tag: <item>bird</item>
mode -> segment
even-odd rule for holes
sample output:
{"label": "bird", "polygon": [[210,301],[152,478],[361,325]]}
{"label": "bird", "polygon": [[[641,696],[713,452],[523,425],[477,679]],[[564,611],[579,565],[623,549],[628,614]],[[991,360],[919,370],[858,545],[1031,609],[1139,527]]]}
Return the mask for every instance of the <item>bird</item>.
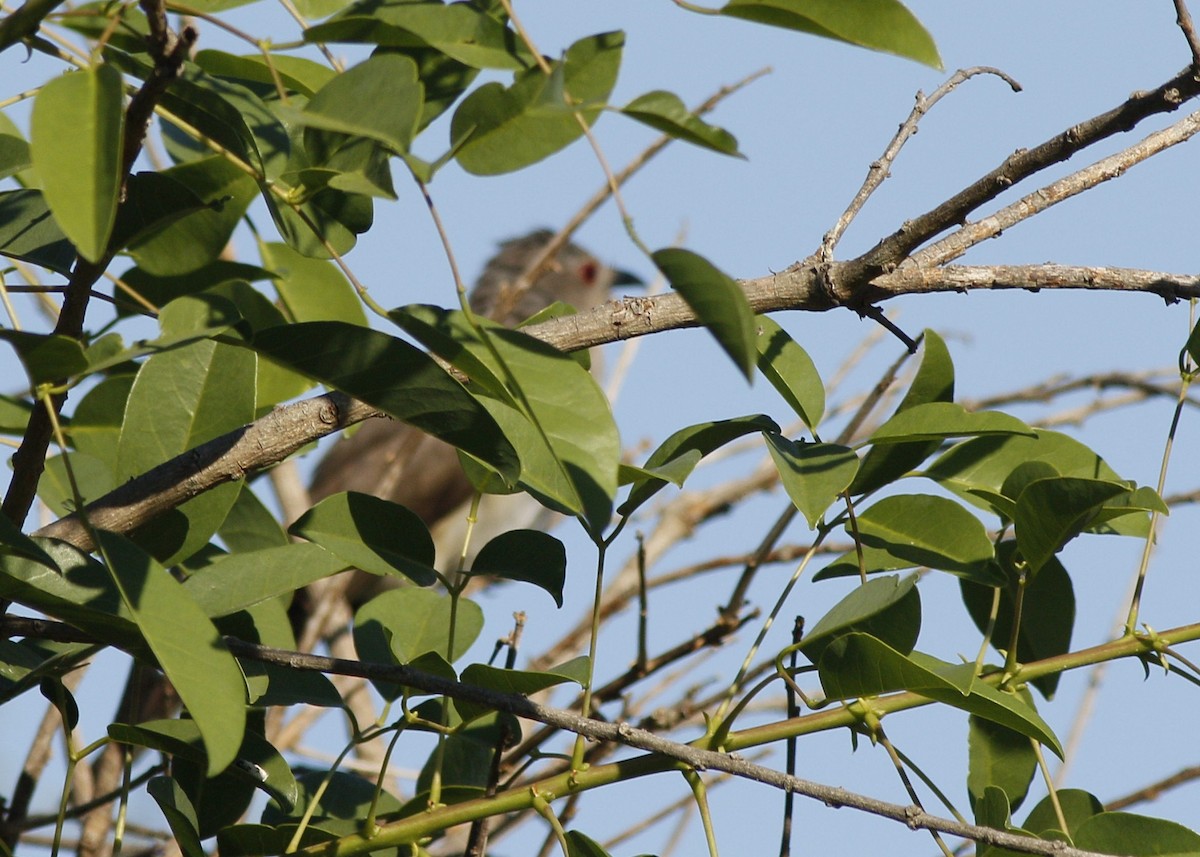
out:
{"label": "bird", "polygon": [[[333,446],[316,467],[308,490],[313,503],[340,492],[351,491],[369,494],[403,505],[417,515],[430,529],[438,548],[439,566],[452,558],[464,534],[466,513],[457,514],[475,493],[453,447],[412,427],[390,419],[373,419]],[[572,242],[564,245],[525,290],[517,292],[513,285],[555,236],[551,230],[541,229],[500,243],[498,253],[487,262],[468,299],[474,312],[511,327],[559,301],[581,310],[593,308],[610,299],[613,287],[641,285],[641,280],[631,273],[603,264],[592,254]],[[472,544],[480,547],[491,536],[512,528],[545,525],[552,516],[527,497],[486,497],[475,531]],[[360,579],[346,591],[353,604],[378,590],[381,579],[359,575]]]}

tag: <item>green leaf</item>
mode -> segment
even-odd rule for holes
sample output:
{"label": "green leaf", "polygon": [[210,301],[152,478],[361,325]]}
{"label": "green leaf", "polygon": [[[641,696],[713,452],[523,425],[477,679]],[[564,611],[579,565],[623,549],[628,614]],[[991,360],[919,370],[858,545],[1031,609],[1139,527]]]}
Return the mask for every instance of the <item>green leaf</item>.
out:
{"label": "green leaf", "polygon": [[184,857],[203,857],[204,851],[198,832],[198,823],[190,800],[173,778],[165,776],[158,776],[150,779],[147,784],[147,792],[158,804]]}
{"label": "green leaf", "polygon": [[[868,575],[886,571],[892,571],[912,568],[918,565],[917,562],[896,556],[886,549],[862,545],[862,569]],[[841,577],[856,576],[860,575],[860,561],[857,549],[851,549],[814,574],[813,582]]]}
{"label": "green leaf", "polygon": [[[617,469],[621,452],[619,435],[608,400],[593,376],[569,356],[540,341],[518,331],[496,327],[488,331],[492,344],[504,368],[504,374],[511,377],[519,388],[523,411],[537,426],[537,442],[523,444],[522,449],[536,448],[546,441],[556,463],[555,473],[547,473],[547,480],[529,486],[536,490],[551,489],[547,496],[556,501],[566,500],[570,509],[583,517],[594,532],[599,532],[607,526],[612,513],[612,504],[617,488]],[[522,482],[527,481],[523,469]]]}
{"label": "green leaf", "polygon": [[847,489],[858,469],[859,459],[853,450],[836,444],[793,442],[775,433],[765,432],[768,448],[789,498],[804,515],[810,527],[815,528],[833,502]]}
{"label": "green leaf", "polygon": [[69,275],[76,256],[74,247],[55,221],[42,191],[22,189],[0,193],[0,254],[43,267],[63,276]]}
{"label": "green leaf", "polygon": [[1012,809],[1016,809],[1024,799],[1037,768],[1037,756],[1027,737],[1006,727],[973,715],[969,719],[967,788],[973,804],[982,799],[986,788],[993,787],[1003,790]]}
{"label": "green leaf", "polygon": [[63,335],[41,334],[0,328],[0,341],[5,341],[12,345],[20,360],[32,385],[61,380],[84,372],[88,367],[88,361],[78,340]]}
{"label": "green leaf", "polygon": [[[757,432],[780,432],[779,426],[771,418],[760,414],[698,424],[678,430],[660,444],[647,460],[643,469],[651,472],[677,461],[692,461],[692,468],[699,459],[694,453],[704,456],[741,437]],[[627,500],[618,509],[618,514],[626,517],[650,499],[671,480],[660,477],[635,479]],[[685,476],[692,470],[688,467]]]}
{"label": "green leaf", "polygon": [[758,356],[757,336],[754,314],[745,295],[735,280],[727,275],[702,256],[680,248],[667,248],[653,252],[652,258],[674,289],[680,294],[749,381]]}
{"label": "green leaf", "polygon": [[1200,322],[1198,322],[1191,332],[1183,350],[1191,357],[1193,363],[1200,364]]}
{"label": "green leaf", "polygon": [[221,50],[199,50],[192,59],[203,71],[213,76],[260,84],[274,90],[277,79],[290,91],[309,97],[335,76],[336,72],[327,66],[306,58],[277,53],[270,54],[232,55]]}
{"label": "green leaf", "polygon": [[621,109],[622,113],[671,137],[723,154],[744,157],[739,151],[736,138],[726,130],[705,122],[687,108],[678,96],[668,91],[656,90],[638,97]]}
{"label": "green leaf", "polygon": [[1069,541],[1082,532],[1093,520],[1105,503],[1130,490],[1125,484],[1074,477],[1061,477],[1036,481],[1026,487],[1018,499],[1014,516],[1017,544],[1024,559],[1035,574]]}
{"label": "green leaf", "polygon": [[[540,672],[503,669],[481,664],[472,664],[464,669],[461,678],[462,683],[474,685],[504,694],[529,696],[551,687],[568,682],[573,682],[582,686],[586,679],[586,658],[579,658],[572,662]],[[486,714],[493,709],[463,700],[454,700],[453,704],[464,721],[469,722]]]}
{"label": "green leaf", "polygon": [[1122,812],[1102,812],[1087,818],[1072,834],[1075,846],[1080,849],[1136,857],[1157,857],[1161,855],[1179,857],[1200,855],[1200,834],[1172,821]]}
{"label": "green leaf", "polygon": [[[899,478],[917,466],[940,447],[940,441],[918,441],[910,443],[888,444],[868,450],[851,490],[852,495],[869,493]],[[897,408],[897,413],[931,402],[951,402],[954,396],[954,370],[952,360],[944,342],[934,331],[926,329],[923,334],[923,354],[921,364],[909,390]]]}
{"label": "green leaf", "polygon": [[[1069,651],[1075,616],[1075,598],[1071,580],[1066,570],[1055,557],[1051,557],[1036,574],[1027,576],[1020,599],[1021,623],[1017,638],[1016,659],[1023,664],[1063,654]],[[1015,541],[1007,540],[996,546],[996,568],[1002,575],[1000,602],[991,637],[993,647],[1006,650],[1011,642],[1018,594],[1019,572],[1014,562],[1018,559]],[[977,628],[983,633],[992,625],[991,618],[994,589],[963,579],[960,584],[963,601]],[[1030,681],[1048,698],[1053,697],[1061,677],[1060,673],[1053,673]]]}
{"label": "green leaf", "polygon": [[955,437],[1001,435],[1016,435],[1035,436],[1034,430],[1017,418],[996,411],[968,412],[961,405],[951,402],[930,402],[908,408],[897,413],[871,434],[868,443],[879,444],[939,440]]}
{"label": "green leaf", "polygon": [[6,118],[0,120],[0,179],[6,178],[29,169],[32,163],[28,144],[23,138],[15,127],[11,126],[11,121]]}
{"label": "green leaf", "polygon": [[566,831],[567,857],[611,857],[610,853],[603,848],[599,843],[576,830]]}
{"label": "green leaf", "polygon": [[130,243],[129,254],[146,273],[166,277],[181,276],[198,270],[217,261],[228,245],[233,232],[259,191],[255,181],[223,157],[215,155],[175,166],[158,175],[179,185],[201,202],[201,207],[142,235]]}
{"label": "green leaf", "polygon": [[594,531],[602,530],[608,523],[616,490],[620,443],[609,403],[593,376],[568,355],[539,340],[482,319],[475,319],[489,339],[489,348],[460,313],[424,307],[409,307],[389,314],[394,321],[443,358],[468,375],[480,399],[521,455],[521,483],[550,507],[568,514],[583,515]]}
{"label": "green leaf", "polygon": [[383,144],[396,154],[407,151],[415,134],[422,108],[423,88],[417,79],[417,66],[411,58],[397,54],[381,52],[335,76],[314,95],[302,111],[288,111],[284,117],[290,121],[311,128],[368,138]]}
{"label": "green leaf", "polygon": [[367,327],[367,319],[361,302],[345,275],[331,261],[308,258],[282,243],[265,243],[260,245],[264,266],[276,274],[273,283],[285,308],[293,320],[303,322],[310,321],[335,320]]}
{"label": "green leaf", "polygon": [[873,637],[885,640],[893,647],[905,652],[911,651],[919,632],[921,611],[919,594],[916,588],[917,575],[910,575],[903,577],[892,575],[884,578],[875,578],[855,588],[820,619],[804,637],[800,650],[816,664],[832,640],[849,633],[859,631],[870,633]]}
{"label": "green leaf", "polygon": [[[0,515],[0,554],[6,554],[21,557],[41,565],[58,573],[58,567],[53,558],[34,541],[23,533],[6,515]],[[557,601],[561,607],[561,591]]]}
{"label": "green leaf", "polygon": [[533,583],[549,593],[559,608],[563,606],[562,590],[565,582],[567,561],[565,548],[561,541],[544,532],[523,529],[503,533],[490,540],[478,553],[471,567],[471,575],[489,575],[503,579]]}
{"label": "green leaf", "polygon": [[[958,576],[986,583],[995,581],[994,573],[987,567],[994,556],[994,550],[983,523],[955,501],[929,495],[899,495],[882,499],[857,515],[857,531],[864,544],[884,549],[894,555],[928,567],[949,572]],[[848,523],[847,532],[853,537],[853,531]]]}
{"label": "green leaf", "polygon": [[402,575],[423,587],[438,580],[434,569],[434,543],[425,525],[417,515],[403,506],[372,496],[355,492],[343,492],[326,498],[306,512],[289,529],[289,533],[318,544],[348,564],[376,575]]}
{"label": "green leaf", "polygon": [[222,541],[233,553],[246,553],[289,545],[290,541],[274,514],[252,490],[243,490],[240,494],[231,512],[218,533]]}
{"label": "green leaf", "polygon": [[373,223],[373,205],[370,197],[361,194],[344,192],[330,187],[323,190],[293,207],[280,202],[264,185],[263,198],[280,233],[289,246],[306,256],[317,258],[332,258],[332,253],[344,256],[356,245],[358,235],[367,231]]}
{"label": "green leaf", "polygon": [[[119,482],[134,477],[175,456],[254,420],[256,359],[247,349],[202,340],[154,355],[142,364],[130,391],[117,452],[116,476]],[[240,483],[229,483],[199,495],[138,530],[138,539],[167,565],[177,563],[205,545],[223,521],[241,489]],[[210,322],[211,303],[187,299],[177,307],[178,312],[165,313],[165,336],[207,326]]]}
{"label": "green leaf", "polygon": [[1041,836],[1061,832],[1060,809],[1070,831],[1075,831],[1088,819],[1103,812],[1103,805],[1094,795],[1079,789],[1058,789],[1053,800],[1048,794],[1032,809],[1022,825],[1023,829]]}
{"label": "green leaf", "polygon": [[[483,626],[483,613],[476,604],[464,598],[459,598],[454,630],[453,658],[449,644],[452,606],[450,596],[423,589],[404,587],[383,592],[362,606],[355,615],[353,633],[357,655],[363,661],[409,664],[423,655],[434,654],[445,663],[461,657],[476,639]],[[395,699],[402,691],[389,683],[373,682],[387,699]]]}
{"label": "green leaf", "polygon": [[794,30],[908,58],[940,70],[942,63],[932,37],[906,7],[897,0],[856,0],[850,3],[839,0],[731,0],[719,11],[723,15]]}
{"label": "green leaf", "polygon": [[129,176],[126,181],[124,199],[119,208],[110,239],[111,249],[116,252],[170,230],[173,225],[193,214],[206,209],[205,203],[187,187],[164,172],[140,172]]}
{"label": "green leaf", "polygon": [[348,564],[345,560],[315,544],[294,543],[228,555],[192,573],[183,583],[183,587],[209,617],[225,616],[266,599],[289,593],[346,568]]}
{"label": "green leaf", "polygon": [[430,47],[462,64],[476,68],[523,69],[535,64],[534,58],[510,29],[494,17],[468,3],[440,4],[406,2],[402,0],[363,0],[349,6],[335,17],[305,31],[305,42],[361,42],[406,48]]}
{"label": "green leaf", "polygon": [[179,694],[201,734],[208,757],[207,772],[211,777],[232,763],[242,742],[245,726],[245,686],[241,671],[225,647],[217,629],[171,575],[147,554],[123,537],[102,531],[97,534],[102,555],[125,604],[165,673]]}
{"label": "green leaf", "polygon": [[105,255],[115,220],[122,179],[123,98],[121,74],[111,65],[103,64],[54,78],[42,87],[35,98],[32,112],[30,151],[46,202],[59,226],[85,259],[95,262]]}
{"label": "green leaf", "polygon": [[53,540],[35,539],[36,543],[51,557],[58,569],[53,569],[20,555],[0,554],[0,597],[25,605],[69,624],[102,641],[139,654],[146,654],[142,638],[105,567],[69,544]]}
{"label": "green leaf", "polygon": [[913,652],[906,656],[880,640],[863,633],[854,633],[840,637],[828,645],[822,653],[817,665],[822,685],[830,699],[849,699],[903,690],[911,691],[1007,727],[1049,747],[1061,757],[1062,750],[1054,734],[1028,702],[1013,694],[1002,692],[984,682],[973,680],[974,664],[950,664],[919,652]]}
{"label": "green leaf", "polygon": [[816,367],[807,353],[768,315],[756,315],[758,368],[813,433],[825,414],[825,388]]}
{"label": "green leaf", "polygon": [[508,479],[515,481],[519,471],[517,453],[488,413],[429,356],[400,339],[355,325],[333,321],[299,323],[255,333],[250,345],[261,354],[300,373],[345,392],[484,461]]}
{"label": "green leaf", "polygon": [[517,170],[538,162],[563,148],[584,134],[575,114],[577,110],[588,126],[594,122],[615,84],[624,44],[624,33],[613,31],[581,39],[568,49],[562,61],[554,63],[548,76],[538,66],[518,73],[512,86],[507,88],[499,83],[488,83],[474,90],[459,106],[452,119],[450,137],[456,160],[467,172],[478,175],[496,175]]}
{"label": "green leaf", "polygon": [[958,443],[937,458],[922,474],[948,489],[964,495],[973,488],[999,494],[1014,470],[1027,463],[1046,462],[1061,476],[1096,478],[1116,483],[1121,479],[1096,453],[1077,440],[1061,433],[1036,428],[1034,437],[1018,436],[974,438]]}

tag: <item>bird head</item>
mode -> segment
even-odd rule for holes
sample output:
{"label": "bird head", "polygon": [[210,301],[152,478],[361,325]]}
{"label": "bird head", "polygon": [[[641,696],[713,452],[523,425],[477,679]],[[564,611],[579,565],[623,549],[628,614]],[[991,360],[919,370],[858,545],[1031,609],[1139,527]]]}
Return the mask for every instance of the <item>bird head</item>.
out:
{"label": "bird head", "polygon": [[471,296],[471,305],[474,310],[506,324],[515,324],[560,301],[583,311],[598,306],[610,299],[612,288],[621,285],[642,285],[641,280],[632,274],[607,266],[578,245],[567,243],[542,265],[540,273],[524,289],[519,281],[522,275],[543,252],[555,235],[551,230],[542,229],[501,243],[499,252],[487,264]]}

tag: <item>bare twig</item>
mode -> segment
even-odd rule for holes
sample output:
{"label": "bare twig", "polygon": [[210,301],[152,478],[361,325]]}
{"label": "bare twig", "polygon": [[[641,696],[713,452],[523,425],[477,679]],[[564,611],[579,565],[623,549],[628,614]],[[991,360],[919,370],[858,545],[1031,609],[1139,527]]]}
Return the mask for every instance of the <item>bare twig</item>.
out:
{"label": "bare twig", "polygon": [[1054,205],[1122,175],[1132,167],[1170,147],[1186,141],[1200,131],[1200,112],[1196,112],[1166,128],[1149,135],[1137,143],[1033,192],[991,215],[964,226],[949,236],[914,254],[902,264],[920,267],[940,265],[959,257],[971,247],[1004,231]]}
{"label": "bare twig", "polygon": [[862,186],[832,228],[824,236],[821,247],[822,257],[827,261],[832,259],[835,248],[844,233],[870,197],[890,174],[890,169],[906,142],[917,132],[917,126],[926,113],[942,98],[962,83],[976,75],[989,74],[1001,77],[1016,93],[1021,91],[1020,84],[1003,72],[995,68],[979,66],[957,71],[926,98],[922,92],[917,93],[914,107],[878,160],[872,162]]}
{"label": "bare twig", "polygon": [[1192,55],[1193,67],[1200,70],[1200,40],[1197,36],[1191,17],[1186,5],[1186,0],[1173,0],[1177,18],[1177,23],[1184,35]]}

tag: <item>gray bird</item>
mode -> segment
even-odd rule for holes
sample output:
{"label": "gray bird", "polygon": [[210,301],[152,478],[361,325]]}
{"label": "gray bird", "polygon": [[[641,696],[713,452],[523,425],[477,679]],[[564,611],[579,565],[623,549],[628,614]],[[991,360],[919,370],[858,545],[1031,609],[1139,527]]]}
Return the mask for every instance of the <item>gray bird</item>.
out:
{"label": "gray bird", "polygon": [[[418,515],[431,529],[440,549],[443,543],[453,544],[466,515],[451,515],[472,497],[473,490],[461,468],[454,448],[400,422],[378,419],[369,421],[350,437],[339,441],[317,466],[309,492],[314,502],[337,492],[356,491],[371,494],[403,505]],[[553,237],[550,230],[538,230],[528,235],[501,243],[499,253],[488,262],[469,298],[474,311],[511,326],[560,301],[584,311],[610,300],[613,286],[641,284],[639,278],[601,263],[584,249],[568,243],[527,290],[515,295],[512,284]],[[511,507],[502,514],[481,509],[480,522],[487,529],[476,532],[474,544],[479,547],[489,538],[488,529],[496,532],[537,523],[530,517],[532,504],[523,510],[524,520],[518,520]],[[448,560],[447,552],[439,549],[439,560]],[[504,503],[514,498],[494,498]]]}

